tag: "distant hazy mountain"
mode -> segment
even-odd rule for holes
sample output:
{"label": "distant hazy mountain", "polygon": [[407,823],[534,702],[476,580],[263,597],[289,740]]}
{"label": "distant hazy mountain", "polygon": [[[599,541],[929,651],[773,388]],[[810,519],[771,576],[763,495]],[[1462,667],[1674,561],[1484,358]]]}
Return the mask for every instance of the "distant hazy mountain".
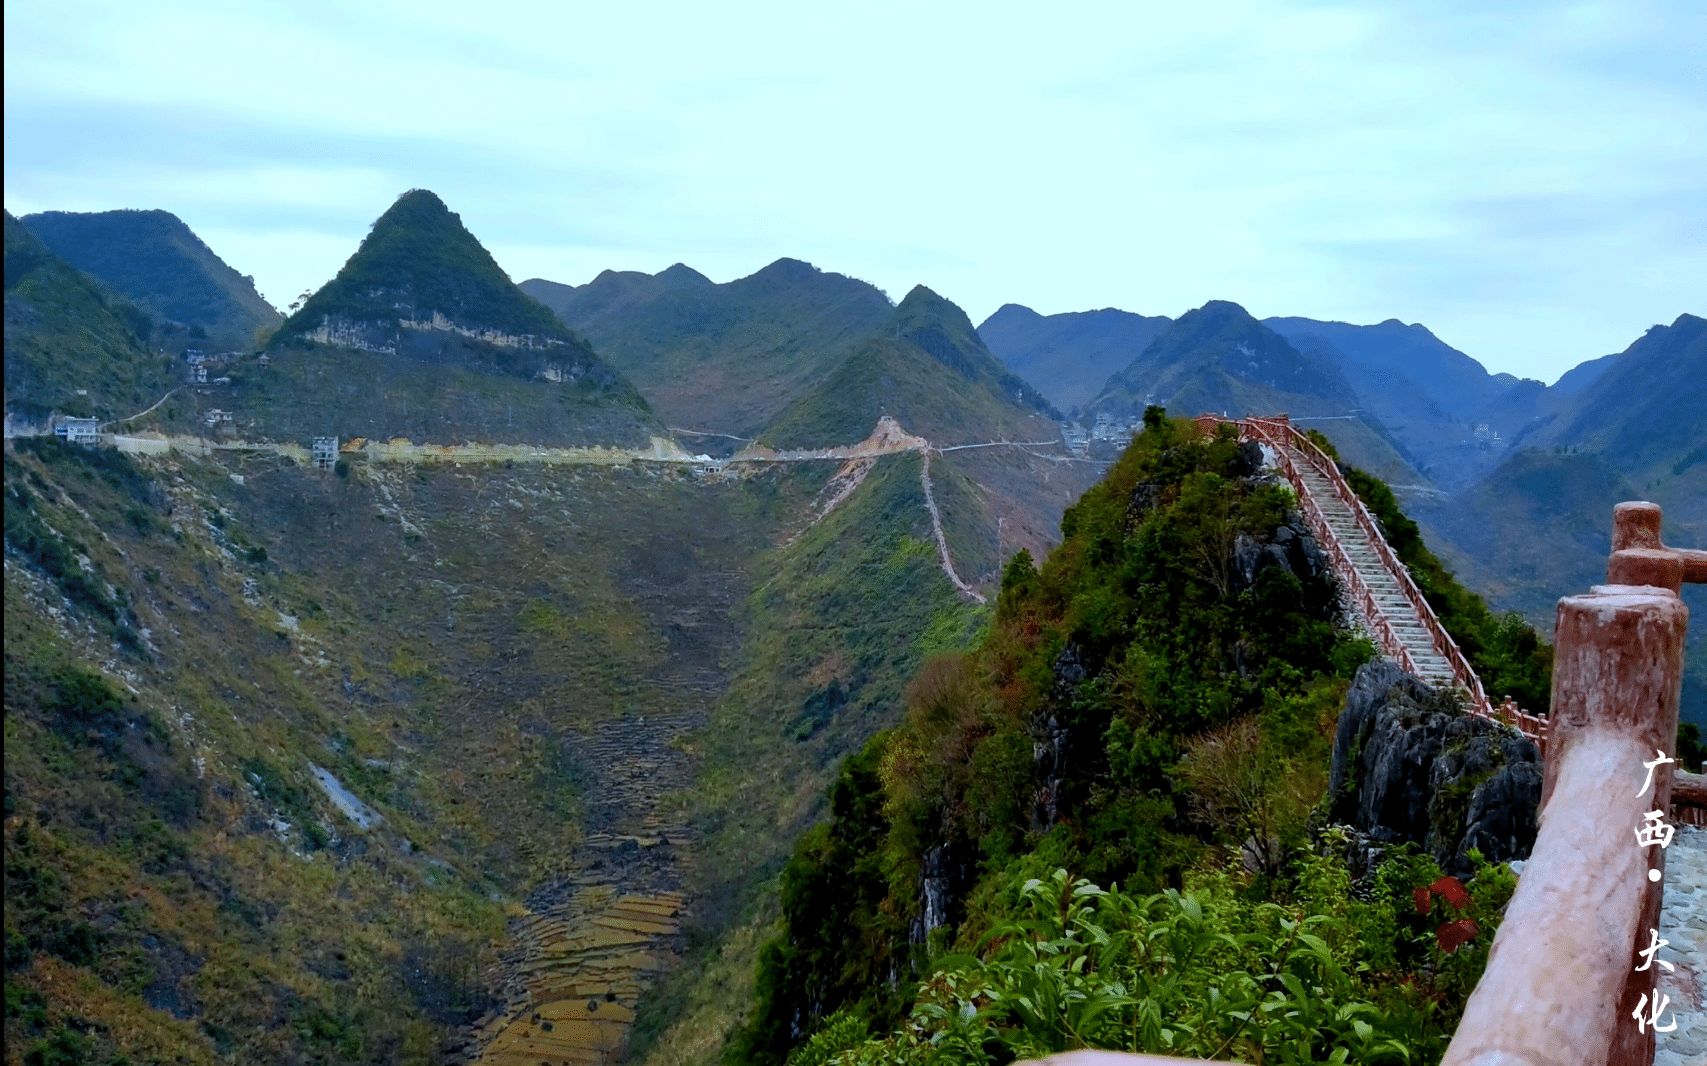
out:
{"label": "distant hazy mountain", "polygon": [[1551,388],[1556,392],[1563,395],[1575,395],[1596,381],[1610,368],[1618,355],[1614,353],[1594,359],[1587,360],[1570,369],[1557,380]]}
{"label": "distant hazy mountain", "polygon": [[440,199],[426,190],[411,190],[381,216],[347,264],[278,329],[269,345],[271,368],[246,368],[234,394],[258,422],[281,434],[402,435],[441,443],[471,439],[545,443],[641,442],[657,425],[633,387],[542,305],[521,291]]}
{"label": "distant hazy mountain", "polygon": [[1297,347],[1337,366],[1355,391],[1359,407],[1379,422],[1419,471],[1447,490],[1463,487],[1498,463],[1508,452],[1485,431],[1478,435],[1476,425],[1486,423],[1489,429],[1507,434],[1519,423],[1512,413],[1521,409],[1529,390],[1542,388],[1540,382],[1524,382],[1508,374],[1492,375],[1476,360],[1439,340],[1426,327],[1389,320],[1370,326],[1296,318],[1270,318],[1264,323],[1288,338]]}
{"label": "distant hazy mountain", "polygon": [[788,406],[761,436],[766,442],[782,447],[797,447],[862,438],[882,414],[896,417],[906,429],[943,445],[998,440],[1056,441],[1059,434],[1055,422],[1059,415],[1038,392],[1007,369],[988,351],[962,309],[923,286],[917,286],[874,333],[846,348],[834,369],[809,392]]}
{"label": "distant hazy mountain", "polygon": [[9,212],[4,217],[4,385],[6,410],[29,421],[53,411],[110,418],[140,411],[169,388],[171,359],[148,351],[145,339],[153,326],[145,312],[112,294],[54,254]]}
{"label": "distant hazy mountain", "polygon": [[1391,414],[1424,401],[1446,416],[1463,422],[1512,385],[1511,378],[1491,375],[1478,361],[1444,343],[1421,324],[1406,325],[1393,318],[1374,325],[1322,322],[1304,318],[1268,318],[1263,323],[1295,343],[1319,340],[1344,356],[1339,367],[1361,400],[1391,423]]}
{"label": "distant hazy mountain", "polygon": [[1603,362],[1605,368],[1571,395],[1571,401],[1556,417],[1525,434],[1524,441],[1543,446],[1560,446],[1597,452],[1640,487],[1649,491],[1677,480],[1701,489],[1691,516],[1707,519],[1707,412],[1707,319],[1683,313],[1669,326],[1655,325],[1622,353]]}
{"label": "distant hazy mountain", "polygon": [[1171,324],[1122,370],[1113,375],[1089,406],[1089,411],[1120,416],[1139,415],[1149,403],[1161,404],[1178,413],[1203,411],[1258,412],[1290,411],[1295,414],[1346,414],[1358,406],[1353,390],[1332,363],[1301,352],[1234,303],[1213,300]]}
{"label": "distant hazy mountain", "polygon": [[982,340],[1005,365],[1039,389],[1050,402],[1065,412],[1089,404],[1113,375],[1125,368],[1173,321],[1165,316],[1144,316],[1112,308],[1044,316],[1024,306],[1009,303],[1002,306],[977,329]]}
{"label": "distant hazy mountain", "polygon": [[[1657,492],[1643,490],[1617,469],[1609,456],[1587,451],[1565,452],[1521,448],[1468,490],[1418,509],[1420,518],[1452,568],[1500,609],[1519,610],[1544,633],[1549,632],[1558,598],[1582,592],[1605,580],[1614,505],[1631,499],[1652,499],[1664,506],[1667,539],[1689,547],[1705,542],[1707,523],[1689,519],[1690,494],[1701,490],[1674,482]],[[1691,626],[1683,717],[1707,728],[1707,628]],[[1697,612],[1707,603],[1700,589],[1691,586],[1685,593]]]}
{"label": "distant hazy mountain", "polygon": [[863,282],[785,257],[751,276],[718,285],[680,263],[656,275],[607,271],[581,287],[534,279],[520,286],[597,345],[600,352],[633,381],[667,423],[692,429],[751,436],[776,417],[789,403],[803,395],[833,367],[838,353],[848,342],[881,326],[894,310],[884,293]]}
{"label": "distant hazy mountain", "polygon": [[1106,415],[1118,420],[1135,419],[1151,403],[1182,415],[1210,412],[1237,415],[1287,413],[1328,434],[1348,459],[1402,485],[1418,480],[1416,473],[1375,421],[1357,415],[1358,399],[1332,359],[1300,350],[1232,302],[1211,301],[1167,326],[1129,365],[1112,377],[1085,410],[1086,418]]}
{"label": "distant hazy mountain", "polygon": [[48,212],[25,216],[21,221],[58,256],[161,319],[184,326],[206,337],[209,347],[220,349],[253,348],[258,333],[275,325],[283,318],[255,289],[254,282],[225,263],[176,216],[162,210],[117,210],[96,213]]}

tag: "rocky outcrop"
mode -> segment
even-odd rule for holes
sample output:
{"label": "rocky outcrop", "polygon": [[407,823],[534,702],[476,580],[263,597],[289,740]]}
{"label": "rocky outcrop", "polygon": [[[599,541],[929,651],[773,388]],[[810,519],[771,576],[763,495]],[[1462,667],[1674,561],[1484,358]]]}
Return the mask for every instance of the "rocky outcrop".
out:
{"label": "rocky outcrop", "polygon": [[1352,826],[1377,843],[1417,842],[1448,872],[1461,876],[1470,873],[1469,851],[1475,849],[1492,862],[1526,858],[1534,841],[1543,770],[1535,744],[1505,726],[1464,714],[1452,696],[1428,686],[1385,659],[1364,664],[1355,677],[1339,720],[1330,778],[1330,815],[1333,821]]}
{"label": "rocky outcrop", "polygon": [[1265,568],[1276,566],[1287,570],[1306,584],[1320,580],[1328,573],[1328,561],[1318,542],[1298,514],[1289,512],[1286,524],[1278,527],[1271,533],[1266,543],[1241,532],[1237,537],[1234,546],[1234,567],[1238,591],[1252,586]]}

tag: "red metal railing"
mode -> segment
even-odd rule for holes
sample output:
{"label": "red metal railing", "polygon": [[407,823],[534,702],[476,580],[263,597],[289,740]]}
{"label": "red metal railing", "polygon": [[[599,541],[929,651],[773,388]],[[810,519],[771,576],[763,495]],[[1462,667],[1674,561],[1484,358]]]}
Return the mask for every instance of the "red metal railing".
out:
{"label": "red metal railing", "polygon": [[1418,665],[1381,609],[1373,591],[1354,565],[1348,550],[1332,528],[1297,466],[1296,456],[1329,485],[1357,523],[1428,635],[1435,650],[1450,667],[1455,684],[1467,695],[1470,713],[1514,727],[1545,750],[1548,719],[1523,711],[1508,697],[1496,706],[1489,698],[1473,669],[1387,541],[1375,519],[1342,475],[1336,462],[1285,417],[1233,419],[1206,414],[1198,419],[1200,425],[1232,424],[1243,438],[1267,445],[1274,451],[1278,466],[1296,490],[1305,519],[1328,552],[1353,601],[1367,621],[1383,652],[1412,674],[1418,672]]}

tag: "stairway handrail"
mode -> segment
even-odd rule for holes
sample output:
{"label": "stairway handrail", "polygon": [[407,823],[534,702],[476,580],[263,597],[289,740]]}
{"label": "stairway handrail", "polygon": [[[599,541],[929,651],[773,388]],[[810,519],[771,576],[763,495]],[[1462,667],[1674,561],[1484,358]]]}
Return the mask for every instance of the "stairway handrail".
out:
{"label": "stairway handrail", "polygon": [[1378,524],[1361,499],[1345,480],[1337,464],[1312,440],[1287,421],[1253,418],[1249,422],[1271,431],[1278,426],[1281,439],[1273,442],[1299,450],[1318,473],[1327,478],[1342,501],[1350,508],[1363,531],[1370,537],[1385,567],[1397,581],[1402,591],[1430,633],[1433,643],[1452,668],[1455,680],[1467,690],[1474,706],[1485,714],[1491,714],[1493,709],[1480,681],[1456,642],[1446,630],[1405,566],[1392,550]]}
{"label": "stairway handrail", "polygon": [[1440,620],[1402,561],[1396,556],[1374,516],[1345,479],[1336,462],[1285,417],[1235,419],[1209,414],[1206,419],[1235,426],[1241,434],[1272,446],[1282,471],[1295,489],[1306,518],[1319,540],[1328,545],[1338,574],[1348,585],[1385,650],[1401,667],[1414,674],[1418,668],[1407,647],[1398,638],[1349,555],[1308,490],[1289,453],[1296,452],[1328,483],[1375,547],[1377,555],[1430,636],[1431,642],[1452,671],[1454,682],[1468,694],[1471,713],[1509,725],[1544,747],[1549,725],[1547,719],[1521,710],[1509,697],[1495,706],[1465,655]]}
{"label": "stairway handrail", "polygon": [[1382,647],[1406,672],[1417,673],[1417,664],[1378,605],[1372,589],[1352,562],[1348,551],[1327,520],[1319,505],[1301,485],[1290,454],[1282,449],[1277,449],[1276,457],[1289,481],[1298,486],[1297,494],[1304,517],[1318,541],[1326,547],[1330,555],[1335,573],[1345,582]]}

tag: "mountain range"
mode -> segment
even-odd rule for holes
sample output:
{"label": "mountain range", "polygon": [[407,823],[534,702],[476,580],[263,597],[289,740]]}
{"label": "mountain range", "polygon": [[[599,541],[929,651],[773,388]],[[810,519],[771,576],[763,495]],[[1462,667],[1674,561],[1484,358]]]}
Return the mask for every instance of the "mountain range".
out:
{"label": "mountain range", "polygon": [[782,259],[745,278],[717,285],[682,263],[654,275],[607,271],[580,287],[532,278],[520,286],[592,343],[646,395],[666,422],[689,429],[752,437],[830,373],[847,346],[884,326],[895,308],[876,287],[793,259]]}
{"label": "mountain range", "polygon": [[[878,786],[948,804],[967,841],[1005,855],[1041,816],[980,783],[1019,780],[1046,750],[1116,750],[1070,724],[1096,699],[1155,700],[1202,671],[1195,713],[1264,695],[1256,679],[1203,665],[1167,598],[1195,562],[1144,555],[1178,534],[1233,497],[1266,537],[1282,508],[1230,447],[1202,449],[1203,479],[1167,462],[1170,422],[1115,467],[1064,447],[1061,420],[1131,422],[1150,408],[1294,414],[1355,463],[1389,478],[1460,574],[1544,626],[1549,598],[1595,580],[1612,501],[1648,493],[1667,505],[1670,539],[1701,544],[1703,320],[1687,314],[1548,386],[1491,374],[1420,326],[1257,319],[1225,300],[1168,319],[1107,309],[1046,317],[1010,303],[977,328],[951,300],[919,284],[897,304],[871,285],[788,258],[724,284],[679,264],[654,275],[608,271],[581,286],[511,278],[436,194],[411,189],[384,211],[336,277],[283,320],[247,299],[254,288],[164,212],[6,217],[6,407],[6,550],[8,1042],[80,1058],[372,1062],[405,1059],[708,1062],[747,1009],[756,955],[781,913],[774,882],[797,838],[840,856],[816,820],[861,821]],[[1249,666],[1233,616],[1251,610],[1324,671],[1326,600],[1297,624],[1301,590],[1272,574],[1263,594],[1199,612],[1218,649]],[[897,822],[902,866],[853,865],[830,894],[866,890],[898,922],[926,876],[965,880],[921,819]],[[31,436],[50,414],[87,414],[161,446],[139,457]],[[322,435],[414,440],[416,452],[351,451],[330,471],[293,462],[290,450]],[[1125,633],[1113,684],[1085,684],[1085,662],[1112,655],[1130,589],[1141,576],[1145,634]],[[1010,713],[1027,690],[1052,694],[1060,720],[1033,738]],[[1119,758],[1160,775],[1161,739],[1135,718]],[[958,680],[950,665],[975,644],[1016,671]],[[1108,809],[1155,819],[1162,776]],[[229,343],[205,383],[188,377],[182,352]],[[1125,853],[1113,845],[1092,857],[1114,871]],[[1338,694],[1311,688],[1312,715]]]}

